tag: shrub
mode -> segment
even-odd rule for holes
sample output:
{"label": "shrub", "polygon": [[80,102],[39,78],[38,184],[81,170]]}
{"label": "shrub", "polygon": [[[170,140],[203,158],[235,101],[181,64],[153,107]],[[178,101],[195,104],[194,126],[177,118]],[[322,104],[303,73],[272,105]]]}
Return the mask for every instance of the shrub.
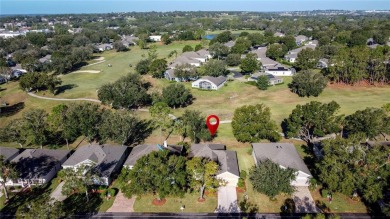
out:
{"label": "shrub", "polygon": [[240,177],[238,181],[237,186],[240,188],[244,188],[245,186],[245,180],[244,179]]}
{"label": "shrub", "polygon": [[245,170],[241,170],[240,173],[240,177],[244,179],[246,179],[247,175],[247,172]]}

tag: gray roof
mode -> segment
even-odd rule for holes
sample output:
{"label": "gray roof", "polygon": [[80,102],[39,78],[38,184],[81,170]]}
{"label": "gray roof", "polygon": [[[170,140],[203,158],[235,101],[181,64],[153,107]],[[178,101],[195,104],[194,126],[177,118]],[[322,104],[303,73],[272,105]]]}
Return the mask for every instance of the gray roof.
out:
{"label": "gray roof", "polygon": [[235,41],[229,41],[223,44],[224,45],[230,48],[234,46],[235,45]]}
{"label": "gray roof", "polygon": [[256,157],[258,161],[270,160],[275,163],[287,168],[287,167],[304,172],[305,173],[311,175],[311,174],[306,165],[301,158],[298,153],[294,145],[290,143],[252,143],[252,147]]}
{"label": "gray roof", "polygon": [[295,37],[295,40],[298,41],[305,41],[309,38],[303,35],[299,35]]}
{"label": "gray roof", "polygon": [[375,146],[390,146],[390,141],[377,141],[379,142],[371,141],[367,141],[366,144],[372,147]]}
{"label": "gray roof", "polygon": [[133,147],[133,148],[130,154],[126,160],[124,164],[126,166],[134,166],[137,160],[141,158],[143,156],[149,154],[154,151],[157,151],[167,149],[171,152],[177,154],[181,154],[183,147],[184,146],[168,145],[166,148],[161,145],[159,146],[156,144],[150,145],[152,144],[144,144]]}
{"label": "gray roof", "polygon": [[267,57],[261,57],[260,60],[263,66],[274,65],[278,64],[279,63]]}
{"label": "gray roof", "polygon": [[3,156],[4,160],[4,161],[8,161],[12,160],[15,156],[19,154],[19,150],[15,148],[7,147],[0,146],[0,156]]}
{"label": "gray roof", "polygon": [[200,49],[202,50],[198,50],[197,52],[200,56],[205,57],[210,56],[210,52],[206,49]]}
{"label": "gray roof", "polygon": [[221,174],[227,172],[231,173],[237,176],[238,177],[240,177],[239,169],[238,164],[237,156],[236,151],[224,150],[214,150],[214,152],[218,157],[218,162],[220,165],[220,170],[218,174]]}
{"label": "gray roof", "polygon": [[202,77],[200,80],[205,79],[210,81],[216,85],[217,86],[221,85],[223,83],[227,80],[227,78],[223,76],[215,77],[207,76]]}
{"label": "gray roof", "polygon": [[192,144],[190,149],[189,156],[190,157],[200,157],[207,158],[214,161],[219,163],[220,167],[219,174],[226,172],[228,172],[233,174],[239,177],[239,171],[236,152],[234,151],[230,151],[226,150],[226,146],[222,144]]}
{"label": "gray roof", "polygon": [[43,63],[47,61],[50,61],[51,57],[51,55],[46,55],[46,56],[39,59],[39,62]]}
{"label": "gray roof", "polygon": [[128,147],[124,146],[104,145],[85,145],[78,148],[72,155],[69,159],[64,162],[63,166],[75,166],[83,161],[90,160],[97,164],[94,168],[100,173],[100,176],[110,176],[115,169],[116,165],[121,165],[119,162],[121,158],[128,148]]}
{"label": "gray roof", "polygon": [[67,157],[70,152],[69,150],[61,150],[39,149],[26,149],[21,153],[11,160],[11,162],[16,163],[16,168],[19,174],[19,177],[25,179],[37,179],[47,175],[47,174],[51,172],[54,167],[55,169],[57,165],[61,164],[61,160]]}
{"label": "gray roof", "polygon": [[198,63],[202,63],[201,62],[200,60],[190,58],[185,55],[183,56],[184,55],[177,57],[172,64],[171,64],[167,67],[173,68],[171,67],[175,67],[179,65]]}
{"label": "gray roof", "polygon": [[270,81],[272,81],[282,79],[281,77],[278,77],[271,74],[265,73],[255,73],[251,75],[251,78],[257,80],[258,78],[259,77],[264,75],[267,76]]}
{"label": "gray roof", "polygon": [[170,78],[175,78],[176,77],[174,71],[174,69],[169,69],[164,72],[169,75]]}
{"label": "gray roof", "polygon": [[255,49],[249,52],[256,54],[258,58],[265,58],[266,56],[267,47],[260,47],[257,49]]}

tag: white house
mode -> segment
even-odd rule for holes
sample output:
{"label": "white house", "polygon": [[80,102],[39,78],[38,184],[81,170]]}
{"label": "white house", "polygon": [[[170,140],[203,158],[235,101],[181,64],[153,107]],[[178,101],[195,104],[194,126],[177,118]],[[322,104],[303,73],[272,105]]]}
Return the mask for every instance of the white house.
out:
{"label": "white house", "polygon": [[111,184],[112,178],[111,180],[112,175],[120,170],[128,154],[128,147],[124,146],[110,145],[86,145],[78,148],[62,165],[63,169],[69,168],[73,168],[75,171],[82,166],[88,166],[93,167],[94,170],[98,175],[101,179],[96,181],[96,184],[105,185],[107,186]]}
{"label": "white house", "polygon": [[65,162],[70,152],[69,150],[60,150],[38,149],[26,149],[15,157],[9,162],[15,163],[15,167],[19,175],[17,180],[10,180],[6,182],[6,186],[20,186],[41,185],[49,182],[57,173],[61,168],[61,164]]}
{"label": "white house", "polygon": [[290,143],[252,143],[253,152],[252,154],[254,158],[256,165],[259,165],[259,161],[269,160],[277,164],[282,168],[291,168],[296,170],[296,180],[291,182],[291,185],[296,186],[309,186],[309,181],[312,176],[309,170],[298,153],[294,145]]}
{"label": "white house", "polygon": [[288,68],[283,65],[282,65],[278,63],[278,64],[273,65],[269,66],[265,66],[264,69],[265,73],[270,74],[277,76],[293,76],[295,73],[296,72],[294,68]]}
{"label": "white house", "polygon": [[149,35],[149,39],[152,41],[159,42],[161,41],[161,37],[163,36],[159,35],[152,35],[150,37]]}
{"label": "white house", "polygon": [[240,177],[238,164],[237,155],[235,151],[226,150],[225,145],[221,144],[193,144],[192,143],[188,157],[200,157],[207,158],[214,161],[218,163],[220,167],[216,177],[224,181],[227,186],[231,186],[236,187]]}
{"label": "white house", "polygon": [[215,77],[206,76],[199,79],[192,83],[192,87],[206,90],[217,90],[221,88],[225,83],[227,79],[227,78],[223,76]]}

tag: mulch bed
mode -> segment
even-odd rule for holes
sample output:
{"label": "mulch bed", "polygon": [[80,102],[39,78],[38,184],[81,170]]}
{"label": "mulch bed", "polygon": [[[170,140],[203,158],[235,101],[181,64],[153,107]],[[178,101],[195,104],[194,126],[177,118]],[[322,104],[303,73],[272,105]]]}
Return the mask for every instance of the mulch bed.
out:
{"label": "mulch bed", "polygon": [[165,204],[166,203],[166,199],[165,198],[160,200],[159,201],[156,197],[154,200],[153,198],[152,204],[156,206],[161,206]]}
{"label": "mulch bed", "polygon": [[211,192],[207,190],[204,192],[204,194],[205,196],[212,197],[214,196],[215,198],[217,196],[217,192]]}
{"label": "mulch bed", "polygon": [[205,202],[207,200],[205,198],[201,199],[202,198],[198,198],[198,202]]}

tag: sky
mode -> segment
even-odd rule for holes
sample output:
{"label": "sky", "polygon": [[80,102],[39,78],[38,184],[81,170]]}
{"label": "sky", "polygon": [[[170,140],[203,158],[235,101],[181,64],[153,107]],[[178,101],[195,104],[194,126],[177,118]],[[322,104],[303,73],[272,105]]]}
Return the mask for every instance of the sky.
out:
{"label": "sky", "polygon": [[268,11],[293,11],[316,10],[334,9],[345,10],[390,10],[390,0],[298,0],[142,0],[144,1],[136,0],[0,0],[0,15],[13,14],[57,14],[80,13],[98,13],[121,12],[133,12],[160,11],[164,12],[169,11],[257,11],[261,12]]}

